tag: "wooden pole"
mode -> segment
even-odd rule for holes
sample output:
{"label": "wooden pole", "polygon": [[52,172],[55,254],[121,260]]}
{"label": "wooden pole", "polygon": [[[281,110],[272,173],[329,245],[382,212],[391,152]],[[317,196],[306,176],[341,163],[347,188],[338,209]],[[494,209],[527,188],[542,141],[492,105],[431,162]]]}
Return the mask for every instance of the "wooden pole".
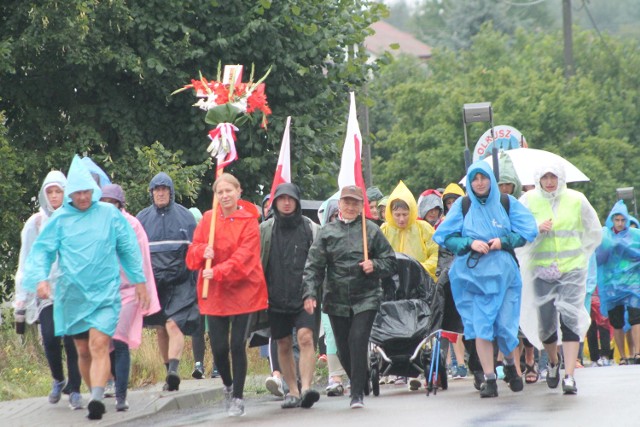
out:
{"label": "wooden pole", "polygon": [[366,231],[366,219],[364,205],[361,213],[362,219],[362,225],[363,243],[364,261],[368,261],[369,257],[368,256],[368,243]]}
{"label": "wooden pole", "polygon": [[[211,222],[209,235],[208,242],[208,246],[213,247],[214,240],[218,206],[219,203],[214,190],[212,208]],[[209,279],[204,279],[202,293],[202,297],[205,301],[208,297]],[[216,163],[216,170],[215,179],[217,180],[223,172],[223,168],[218,169]],[[212,259],[207,259],[205,265],[205,269],[211,269]]]}

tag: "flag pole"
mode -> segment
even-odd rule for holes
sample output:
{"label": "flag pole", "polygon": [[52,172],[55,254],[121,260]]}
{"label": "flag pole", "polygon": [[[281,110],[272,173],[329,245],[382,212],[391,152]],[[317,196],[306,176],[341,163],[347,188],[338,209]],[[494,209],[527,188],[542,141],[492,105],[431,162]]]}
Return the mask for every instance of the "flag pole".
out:
{"label": "flag pole", "polygon": [[363,243],[364,261],[368,261],[369,260],[368,253],[368,243],[366,231],[366,217],[364,207],[363,208],[361,213],[362,221],[362,229]]}
{"label": "flag pole", "polygon": [[[213,246],[215,236],[215,232],[217,215],[218,205],[219,203],[214,190],[212,208],[211,222],[208,241],[208,246],[214,247]],[[208,293],[210,279],[205,278],[203,284],[202,297],[205,301],[208,297]],[[216,163],[216,168],[215,179],[217,180],[223,172],[223,168],[217,168],[217,161]],[[205,263],[205,269],[210,269],[212,264],[212,259],[207,259]]]}

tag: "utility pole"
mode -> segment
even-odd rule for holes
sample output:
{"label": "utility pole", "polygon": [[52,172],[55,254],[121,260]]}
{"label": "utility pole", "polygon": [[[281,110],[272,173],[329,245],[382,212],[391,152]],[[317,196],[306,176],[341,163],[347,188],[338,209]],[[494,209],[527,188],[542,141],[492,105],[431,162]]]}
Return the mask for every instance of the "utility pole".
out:
{"label": "utility pole", "polygon": [[563,0],[563,23],[564,45],[565,76],[567,79],[575,73],[575,68],[573,60],[572,33],[571,1],[572,0]]}

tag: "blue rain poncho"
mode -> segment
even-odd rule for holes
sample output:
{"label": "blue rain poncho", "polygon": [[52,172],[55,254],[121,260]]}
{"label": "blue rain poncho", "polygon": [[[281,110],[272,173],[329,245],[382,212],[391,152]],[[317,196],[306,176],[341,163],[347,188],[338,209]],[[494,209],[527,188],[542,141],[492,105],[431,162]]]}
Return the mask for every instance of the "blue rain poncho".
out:
{"label": "blue rain poncho", "polygon": [[[101,191],[79,157],[75,156],[70,167],[63,206],[54,213],[36,240],[28,256],[23,281],[24,290],[34,293],[39,282],[48,280],[52,265],[57,257],[61,274],[55,290],[54,319],[55,335],[75,335],[94,328],[110,336],[114,335],[120,309],[120,263],[130,283],[145,283],[140,250],[134,231],[120,211],[111,204],[99,202]],[[91,206],[82,212],[72,205],[70,194],[83,190],[93,190]]]}
{"label": "blue rain poncho", "polygon": [[[500,203],[500,194],[496,180],[488,164],[482,160],[470,165],[467,175],[467,188],[471,189],[472,180],[478,172],[489,177],[491,181],[490,192],[485,198],[478,198],[473,191],[468,191],[471,202],[468,212],[463,217],[462,208],[462,198],[456,200],[444,220],[434,234],[433,238],[439,245],[444,246],[456,254],[449,275],[453,297],[457,308],[463,321],[465,338],[470,339],[479,338],[490,341],[496,339],[500,350],[505,354],[510,354],[519,342],[517,337],[520,313],[521,281],[517,263],[508,250],[512,250],[528,241],[533,241],[537,235],[537,226],[531,213],[513,197],[509,196],[509,215]],[[500,238],[503,250],[493,251],[476,258],[479,254],[471,251],[471,244],[475,239],[487,242],[494,238]]]}
{"label": "blue rain poncho", "polygon": [[[33,323],[38,319],[39,313],[42,309],[52,304],[52,298],[43,300],[36,298],[36,294],[25,292],[22,285],[26,260],[31,248],[37,237],[54,211],[47,197],[46,193],[47,189],[53,186],[58,186],[63,192],[67,181],[65,175],[59,171],[52,171],[48,173],[43,182],[38,195],[39,205],[39,211],[31,216],[27,221],[24,226],[21,233],[21,246],[19,256],[18,269],[15,276],[15,299],[14,308],[22,307],[26,308],[27,320],[28,323]],[[48,281],[51,287],[51,295],[55,294],[55,286],[60,274],[56,261],[52,267]]]}
{"label": "blue rain poncho", "polygon": [[[640,229],[630,228],[630,216],[624,203],[621,199],[614,206],[609,215],[603,228],[603,239],[601,244],[596,250],[596,256],[598,264],[598,287],[603,315],[608,316],[608,311],[618,306],[624,306],[636,308],[640,308]],[[626,221],[626,228],[616,234],[613,228],[613,219],[614,215],[623,215]]]}

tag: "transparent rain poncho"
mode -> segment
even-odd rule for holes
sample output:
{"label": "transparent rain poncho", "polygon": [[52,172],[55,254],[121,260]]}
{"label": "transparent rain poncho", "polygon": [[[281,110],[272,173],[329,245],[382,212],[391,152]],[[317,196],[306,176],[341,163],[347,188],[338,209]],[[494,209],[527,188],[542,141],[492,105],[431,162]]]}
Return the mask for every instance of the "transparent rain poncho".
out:
{"label": "transparent rain poncho", "polygon": [[[609,215],[603,228],[603,237],[601,245],[596,249],[596,257],[598,264],[598,289],[600,297],[602,314],[608,317],[608,311],[618,306],[624,305],[629,307],[640,308],[640,229],[630,228],[630,216],[624,203],[621,199],[614,206]],[[617,215],[621,215],[625,218],[626,228],[616,234],[613,228],[613,218]]]}
{"label": "transparent rain poncho", "polygon": [[[564,169],[560,163],[551,163],[537,168],[535,176],[536,188],[524,194],[519,200],[532,211],[538,225],[548,219],[553,219],[553,228],[548,232],[540,233],[534,242],[516,251],[520,264],[523,282],[523,288],[521,318],[521,327],[525,335],[534,346],[542,349],[542,343],[558,331],[558,314],[562,317],[563,323],[574,333],[581,337],[585,335],[590,325],[590,317],[584,306],[589,258],[600,243],[602,234],[601,225],[596,212],[582,193],[567,188]],[[541,188],[540,178],[547,173],[551,173],[559,178],[556,191],[548,192]],[[555,250],[548,251],[548,247],[555,247]],[[569,255],[572,261],[567,263]],[[569,244],[574,244],[568,251]]]}

